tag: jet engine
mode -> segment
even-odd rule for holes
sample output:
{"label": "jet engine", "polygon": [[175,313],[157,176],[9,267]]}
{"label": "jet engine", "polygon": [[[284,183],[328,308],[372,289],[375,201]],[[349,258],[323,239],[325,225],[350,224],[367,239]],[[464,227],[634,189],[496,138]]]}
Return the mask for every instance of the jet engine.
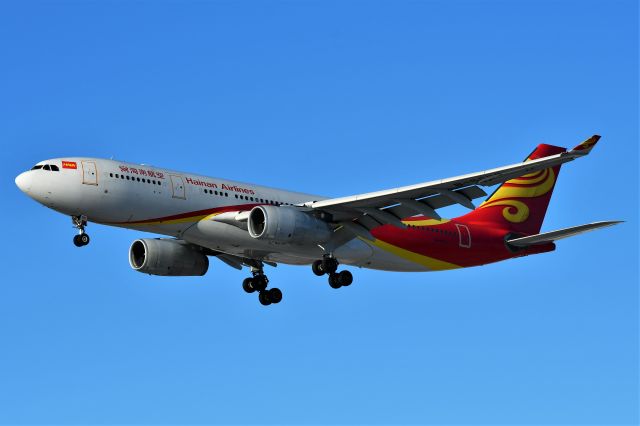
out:
{"label": "jet engine", "polygon": [[181,240],[167,239],[138,239],[132,243],[129,252],[129,262],[132,268],[137,271],[153,275],[168,276],[202,276],[207,272],[209,265],[209,261],[207,257],[195,247]]}
{"label": "jet engine", "polygon": [[251,237],[258,239],[271,241],[276,243],[285,244],[315,244],[325,242],[329,240],[332,232],[329,224],[313,216],[293,207],[264,205],[254,207],[249,214],[248,223],[248,231]]}

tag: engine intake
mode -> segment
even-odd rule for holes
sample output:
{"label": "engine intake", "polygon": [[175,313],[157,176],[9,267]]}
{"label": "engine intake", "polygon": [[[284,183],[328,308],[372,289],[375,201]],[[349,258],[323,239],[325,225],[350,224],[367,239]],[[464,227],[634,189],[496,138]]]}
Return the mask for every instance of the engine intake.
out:
{"label": "engine intake", "polygon": [[281,206],[270,206],[256,206],[251,211],[248,220],[248,230],[251,237],[258,239],[267,240],[283,244],[315,244],[325,242],[329,240],[331,236],[331,229],[328,223],[314,217],[293,207]]}
{"label": "engine intake", "polygon": [[132,268],[137,271],[153,275],[168,276],[202,276],[207,272],[209,265],[209,261],[206,255],[184,241],[169,239],[140,239],[133,242],[129,251],[129,262]]}

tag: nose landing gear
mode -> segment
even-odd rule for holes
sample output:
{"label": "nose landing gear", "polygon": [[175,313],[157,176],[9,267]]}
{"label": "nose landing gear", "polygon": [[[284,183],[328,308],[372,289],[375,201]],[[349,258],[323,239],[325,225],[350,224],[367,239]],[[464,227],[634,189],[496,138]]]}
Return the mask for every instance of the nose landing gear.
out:
{"label": "nose landing gear", "polygon": [[351,285],[353,281],[353,277],[350,271],[344,270],[337,273],[337,269],[339,264],[337,260],[330,255],[325,255],[322,260],[316,260],[312,265],[312,270],[315,275],[320,276],[327,274],[329,275],[329,284],[332,288],[337,289],[341,287],[345,287]]}
{"label": "nose landing gear", "polygon": [[280,289],[276,288],[267,289],[268,283],[269,281],[267,277],[264,273],[262,267],[258,268],[251,267],[252,276],[243,280],[242,288],[248,293],[259,292],[258,298],[260,303],[265,306],[279,303],[282,299],[282,293]]}
{"label": "nose landing gear", "polygon": [[73,225],[78,230],[78,234],[73,237],[73,242],[75,246],[79,247],[86,246],[90,241],[89,235],[85,233],[85,228],[87,225],[87,218],[84,214],[80,216],[73,216],[71,217]]}

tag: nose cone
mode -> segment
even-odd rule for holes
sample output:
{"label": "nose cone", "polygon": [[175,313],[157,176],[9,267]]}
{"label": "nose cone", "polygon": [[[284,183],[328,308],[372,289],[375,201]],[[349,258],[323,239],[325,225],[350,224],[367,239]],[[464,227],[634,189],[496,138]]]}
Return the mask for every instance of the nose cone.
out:
{"label": "nose cone", "polygon": [[29,192],[31,188],[31,179],[29,175],[29,172],[23,172],[15,178],[15,182],[19,189],[25,193]]}

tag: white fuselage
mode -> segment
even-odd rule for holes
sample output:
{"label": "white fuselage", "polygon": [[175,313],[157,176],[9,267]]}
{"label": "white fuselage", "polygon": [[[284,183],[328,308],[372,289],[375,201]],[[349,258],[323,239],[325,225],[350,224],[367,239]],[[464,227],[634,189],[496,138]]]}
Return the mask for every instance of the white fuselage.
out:
{"label": "white fuselage", "polygon": [[[41,161],[36,166],[44,166],[23,173],[16,178],[16,183],[22,191],[40,203],[65,215],[74,216],[84,215],[92,222],[170,236],[220,252],[235,256],[289,264],[309,264],[322,257],[325,251],[316,244],[301,245],[279,244],[251,237],[247,230],[215,219],[221,212],[249,211],[254,205],[300,205],[325,198],[320,196],[277,189],[218,178],[197,175],[149,166],[104,159],[71,157]],[[355,238],[335,250],[334,254],[342,263],[369,268],[402,271],[426,271],[426,267],[389,253],[362,239]]]}

